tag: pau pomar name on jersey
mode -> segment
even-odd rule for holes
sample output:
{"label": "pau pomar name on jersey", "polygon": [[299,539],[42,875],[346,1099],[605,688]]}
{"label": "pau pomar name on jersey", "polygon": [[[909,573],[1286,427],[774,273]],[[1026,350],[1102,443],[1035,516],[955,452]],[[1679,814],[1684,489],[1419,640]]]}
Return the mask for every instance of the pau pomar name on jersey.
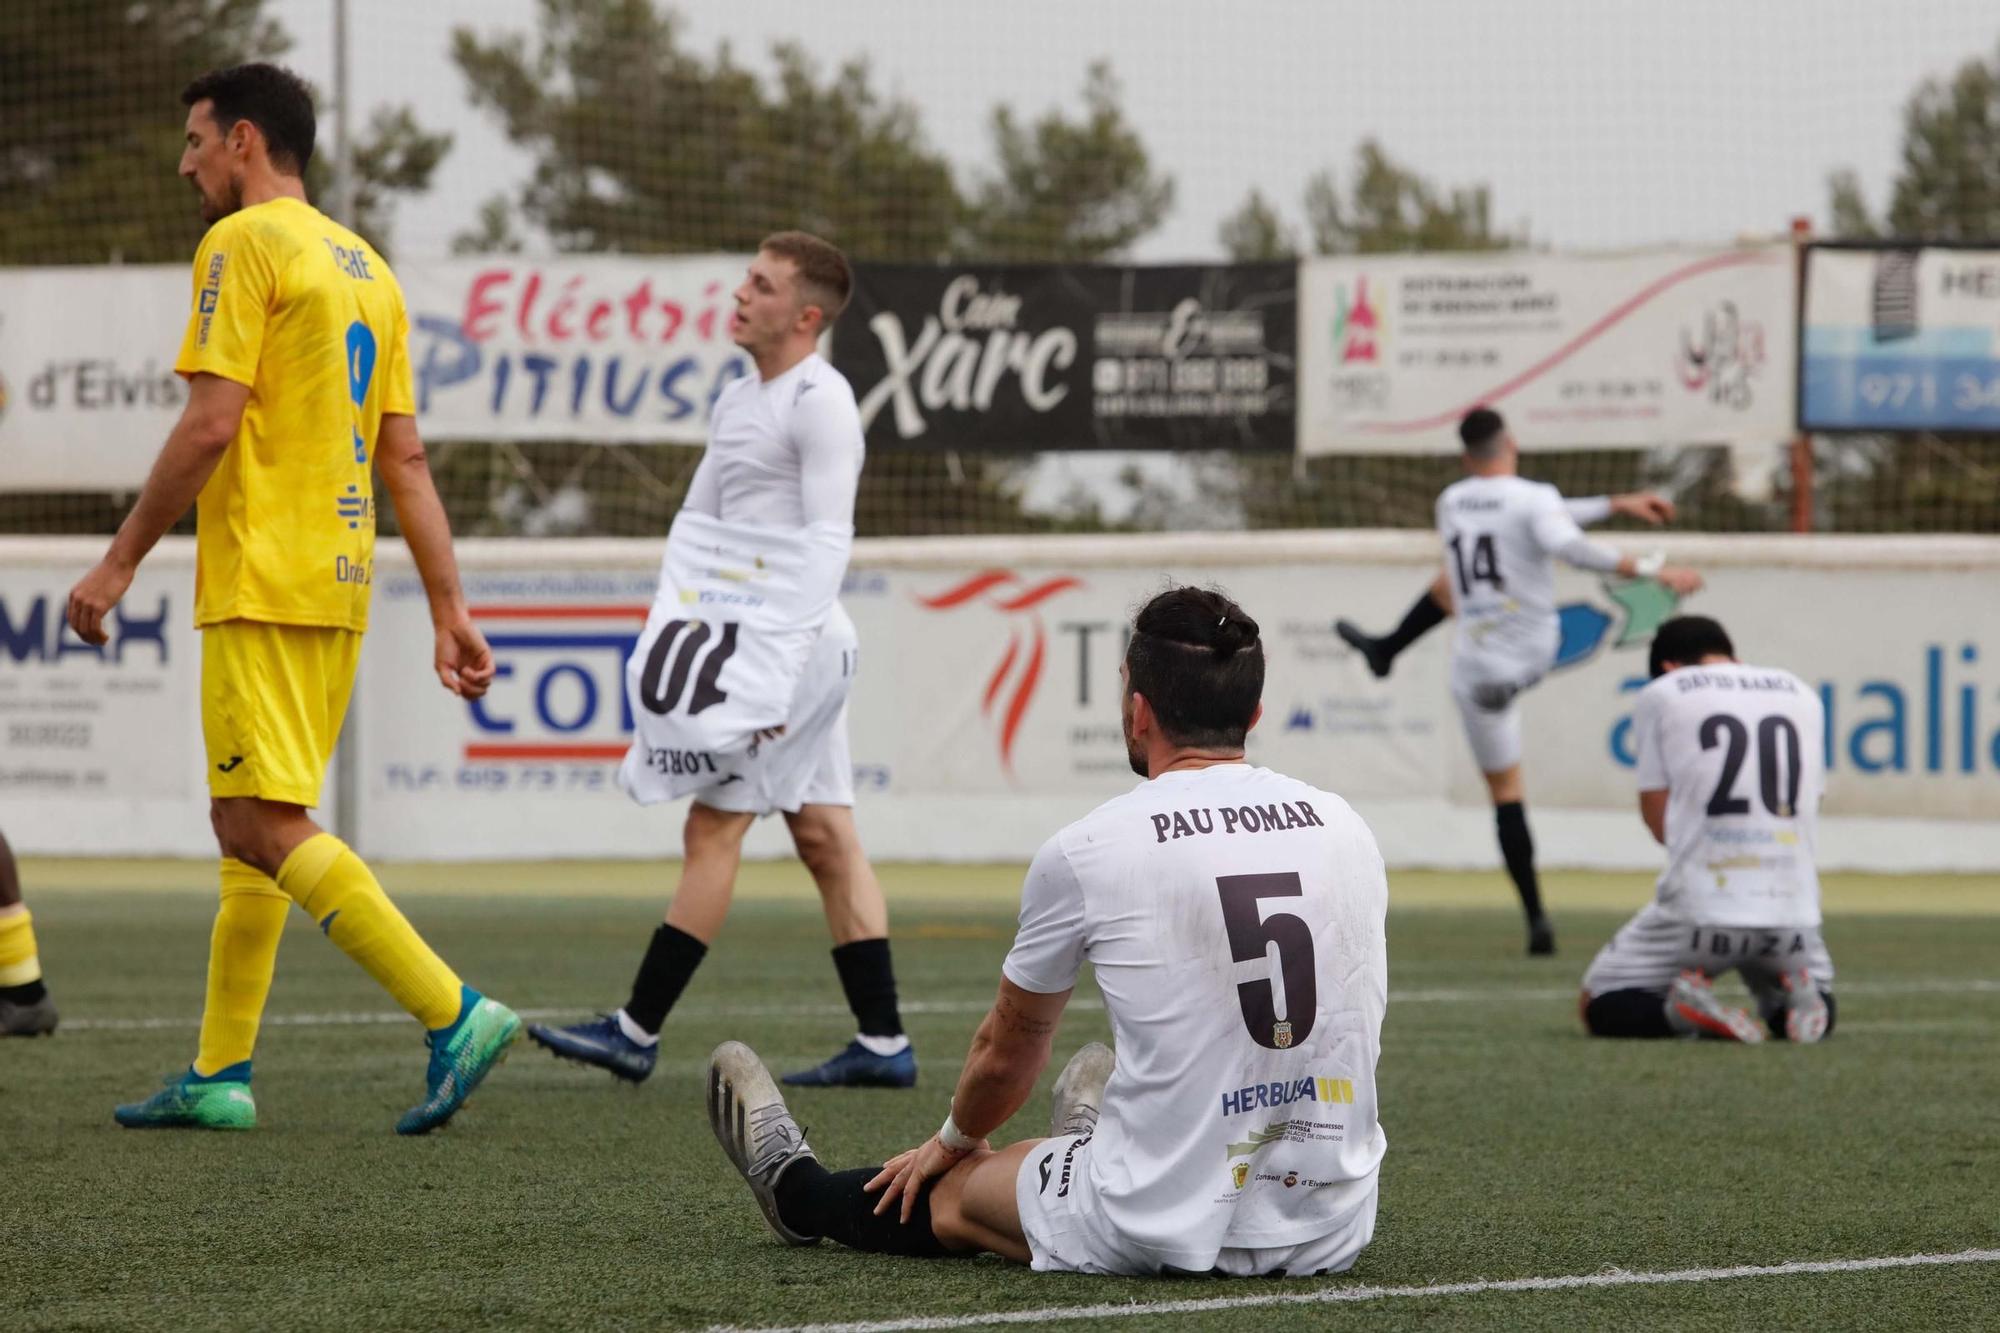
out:
{"label": "pau pomar name on jersey", "polygon": [[1201,835],[1276,832],[1299,828],[1326,827],[1309,803],[1301,800],[1234,807],[1209,808],[1205,807],[1151,814],[1150,818],[1157,842]]}

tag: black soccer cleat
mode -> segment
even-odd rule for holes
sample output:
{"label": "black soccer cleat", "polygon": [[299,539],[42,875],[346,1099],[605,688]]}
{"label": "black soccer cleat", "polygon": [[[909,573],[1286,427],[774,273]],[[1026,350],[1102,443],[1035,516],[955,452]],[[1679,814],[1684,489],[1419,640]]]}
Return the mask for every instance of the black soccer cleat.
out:
{"label": "black soccer cleat", "polygon": [[25,1037],[53,1035],[60,1019],[52,999],[44,987],[33,1001],[0,996],[0,1037]]}
{"label": "black soccer cleat", "polygon": [[1373,675],[1379,679],[1386,679],[1391,673],[1394,655],[1383,646],[1382,642],[1365,634],[1352,621],[1340,619],[1335,622],[1335,629],[1338,636],[1363,657]]}
{"label": "black soccer cleat", "polygon": [[617,1078],[635,1085],[644,1081],[651,1073],[657,1060],[658,1046],[641,1046],[626,1037],[615,1015],[604,1015],[592,1021],[563,1028],[534,1025],[528,1028],[529,1038],[558,1057],[607,1070]]}
{"label": "black soccer cleat", "polygon": [[1527,952],[1529,956],[1553,956],[1556,952],[1555,938],[1552,924],[1545,915],[1538,914],[1529,918]]}

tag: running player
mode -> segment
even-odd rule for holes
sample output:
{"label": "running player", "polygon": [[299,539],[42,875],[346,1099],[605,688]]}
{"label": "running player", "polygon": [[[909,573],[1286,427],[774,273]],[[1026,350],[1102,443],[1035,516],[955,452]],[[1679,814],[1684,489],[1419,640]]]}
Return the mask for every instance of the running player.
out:
{"label": "running player", "polygon": [[44,983],[30,912],[24,902],[14,856],[4,836],[0,836],[0,1037],[52,1035],[58,1024],[58,1014]]}
{"label": "running player", "polygon": [[[1442,569],[1393,630],[1380,638],[1366,634],[1353,621],[1343,618],[1335,621],[1336,633],[1362,656],[1372,675],[1381,680],[1391,674],[1395,658],[1451,615],[1453,599],[1449,572]],[[1615,516],[1629,517],[1656,526],[1674,521],[1676,511],[1672,500],[1653,492],[1631,492],[1611,495],[1564,499],[1563,503],[1571,518],[1581,527],[1593,526]]]}
{"label": "running player", "polygon": [[[1148,780],[1058,833],[1037,854],[1026,878],[1017,936],[939,1133],[880,1167],[832,1173],[820,1164],[754,1053],[738,1042],[717,1048],[710,1067],[710,1123],[781,1239],[797,1245],[828,1237],[858,1249],[927,1257],[986,1249],[1041,1270],[1140,1275],[1179,1272],[1296,1276],[1347,1269],[1372,1237],[1385,1138],[1378,1124],[1375,1073],[1386,1001],[1385,870],[1370,830],[1340,798],[1244,761],[1245,736],[1259,718],[1265,662],[1257,624],[1219,592],[1177,587],[1154,598],[1136,617],[1124,664],[1123,727],[1132,768]],[[991,1151],[986,1141],[1022,1107],[1048,1060],[1058,1022],[1085,959],[1092,964],[1119,1048],[1085,1047],[1058,1078],[1050,1135]]]}
{"label": "running player", "polygon": [[223,857],[199,1049],[193,1064],[147,1101],[116,1108],[125,1127],[244,1129],[255,1125],[251,1057],[285,919],[294,902],[425,1027],[430,1048],[424,1100],[398,1120],[398,1133],[421,1134],[448,1121],[519,1032],[514,1013],[463,984],[407,923],[355,852],[310,819],[352,689],[369,603],[375,519],[370,463],[378,464],[430,600],[438,679],[456,696],[479,698],[494,676],[491,654],[464,605],[448,529],[415,424],[407,317],[398,282],[373,247],[308,204],[302,179],[314,148],[315,116],[308,88],[291,72],[260,62],[212,72],[189,84],[181,175],[196,189],[209,229],[195,257],[193,305],[175,369],[188,380],[188,403],[107,554],[70,592],[67,618],[81,638],[96,644],[142,559],[198,495],[196,622],[202,633],[202,718],[213,825]]}
{"label": "running player", "polygon": [[1814,856],[1817,811],[1823,788],[1824,709],[1818,694],[1788,671],[1741,664],[1721,624],[1689,615],[1661,624],[1649,650],[1652,681],[1638,696],[1633,723],[1641,819],[1668,853],[1654,899],[1597,953],[1583,981],[1582,1016],[1592,1035],[1617,1037],[1714,1036],[1748,1043],[1764,1040],[1757,1020],[1718,1001],[1710,980],[1733,969],[1741,973],[1772,1036],[1801,1043],[1819,1041],[1834,1025],[1833,967],[1821,936],[1820,896]]}
{"label": "running player", "polygon": [[1449,683],[1476,760],[1489,788],[1502,857],[1522,903],[1532,956],[1554,953],[1554,931],[1542,907],[1532,841],[1525,813],[1519,696],[1554,668],[1560,637],[1554,586],[1554,561],[1560,559],[1580,569],[1627,578],[1653,577],[1682,597],[1700,588],[1702,580],[1691,570],[1667,566],[1658,554],[1636,559],[1587,538],[1556,488],[1518,476],[1519,449],[1498,413],[1478,407],[1459,425],[1467,476],[1443,490],[1435,506],[1449,592],[1458,610]]}
{"label": "running player", "polygon": [[[916,1061],[898,1011],[884,896],[855,831],[846,703],[858,652],[855,628],[836,598],[851,550],[855,499],[864,456],[863,431],[850,384],[815,349],[851,296],[852,274],[841,251],[815,236],[788,231],[766,238],[736,293],[730,333],[754,360],[758,374],[732,382],[718,397],[711,416],[709,444],[692,480],[682,511],[778,540],[806,537],[816,543],[808,578],[822,581],[825,612],[793,693],[775,698],[770,715],[787,719],[759,742],[743,769],[694,792],[685,825],[683,866],[676,892],[643,957],[625,1006],[605,1018],[565,1028],[532,1026],[529,1036],[558,1055],[602,1068],[636,1084],[655,1067],[660,1027],[723,926],[732,898],[743,839],[756,818],[782,812],[798,854],[818,886],[834,945],[833,960],[859,1031],[843,1050],[821,1065],[786,1077],[793,1084],[910,1087],[916,1080]],[[666,795],[633,790],[643,800]],[[754,677],[749,688],[774,686]]]}

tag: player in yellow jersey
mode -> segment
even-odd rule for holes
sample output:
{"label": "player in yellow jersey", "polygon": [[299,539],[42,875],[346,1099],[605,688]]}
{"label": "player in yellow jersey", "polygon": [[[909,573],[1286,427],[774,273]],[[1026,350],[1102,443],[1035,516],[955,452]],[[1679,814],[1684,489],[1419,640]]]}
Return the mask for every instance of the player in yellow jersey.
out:
{"label": "player in yellow jersey", "polygon": [[395,277],[367,242],[309,206],[301,179],[314,147],[315,119],[309,91],[294,74],[263,63],[204,74],[185,90],[186,142],[179,173],[196,188],[209,229],[196,255],[191,314],[175,369],[188,380],[189,398],[138,499],[101,562],[71,590],[67,617],[79,635],[95,644],[143,558],[198,495],[196,621],[202,632],[203,723],[212,820],[223,858],[199,1051],[192,1066],[148,1101],[116,1108],[126,1127],[252,1127],[251,1056],[289,904],[298,904],[428,1030],[427,1097],[396,1124],[398,1133],[423,1133],[448,1121],[519,1032],[517,1016],[463,984],[413,930],[354,852],[310,819],[352,689],[369,603],[374,535],[371,465],[378,465],[428,595],[436,632],[435,669],[445,688],[466,699],[483,695],[494,674],[489,648],[467,613],[443,513],[415,424],[406,309]]}

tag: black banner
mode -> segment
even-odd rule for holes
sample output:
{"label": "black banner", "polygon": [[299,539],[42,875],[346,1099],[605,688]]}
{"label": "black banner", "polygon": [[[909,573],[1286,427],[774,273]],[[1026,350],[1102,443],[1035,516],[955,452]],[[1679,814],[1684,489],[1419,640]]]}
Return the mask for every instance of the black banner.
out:
{"label": "black banner", "polygon": [[1010,265],[859,265],[853,302],[833,332],[832,361],[853,383],[871,448],[990,450],[1169,449],[1294,450],[1296,443],[1296,263],[1200,266]]}

